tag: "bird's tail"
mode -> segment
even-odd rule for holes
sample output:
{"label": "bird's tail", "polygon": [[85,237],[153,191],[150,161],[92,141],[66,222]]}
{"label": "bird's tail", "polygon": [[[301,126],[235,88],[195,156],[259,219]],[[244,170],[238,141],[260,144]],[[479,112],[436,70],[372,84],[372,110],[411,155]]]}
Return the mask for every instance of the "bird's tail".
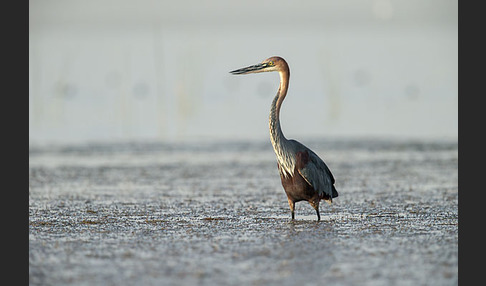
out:
{"label": "bird's tail", "polygon": [[333,184],[332,189],[332,198],[338,197],[338,193]]}
{"label": "bird's tail", "polygon": [[332,204],[332,198],[338,197],[338,193],[335,188],[333,184],[332,189],[332,194],[330,198],[328,195],[327,195],[322,199],[330,205]]}

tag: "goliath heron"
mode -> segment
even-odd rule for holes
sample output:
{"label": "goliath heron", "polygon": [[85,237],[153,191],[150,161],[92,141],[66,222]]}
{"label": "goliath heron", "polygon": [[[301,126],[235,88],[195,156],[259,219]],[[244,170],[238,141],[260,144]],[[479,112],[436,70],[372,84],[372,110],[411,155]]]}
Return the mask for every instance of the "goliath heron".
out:
{"label": "goliath heron", "polygon": [[330,170],[321,158],[311,150],[296,140],[290,140],[285,137],[280,126],[279,114],[282,103],[286,96],[289,83],[290,70],[288,64],[283,58],[275,56],[267,59],[258,64],[235,70],[230,72],[234,75],[276,71],[280,74],[280,85],[277,94],[273,100],[269,118],[269,125],[271,142],[275,152],[282,185],[286,193],[291,212],[291,217],[293,221],[295,217],[295,203],[301,201],[308,201],[312,207],[316,210],[317,216],[317,220],[320,221],[319,204],[321,199],[331,204],[333,198],[337,197],[338,194],[334,186],[335,180]]}

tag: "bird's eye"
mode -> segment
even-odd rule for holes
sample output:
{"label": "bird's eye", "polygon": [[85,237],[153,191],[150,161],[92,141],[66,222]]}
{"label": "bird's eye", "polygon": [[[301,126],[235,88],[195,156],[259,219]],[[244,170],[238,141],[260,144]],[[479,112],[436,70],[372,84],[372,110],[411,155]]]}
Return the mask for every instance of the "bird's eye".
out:
{"label": "bird's eye", "polygon": [[271,62],[268,62],[269,67],[270,66],[274,66],[274,62],[273,61],[269,61]]}

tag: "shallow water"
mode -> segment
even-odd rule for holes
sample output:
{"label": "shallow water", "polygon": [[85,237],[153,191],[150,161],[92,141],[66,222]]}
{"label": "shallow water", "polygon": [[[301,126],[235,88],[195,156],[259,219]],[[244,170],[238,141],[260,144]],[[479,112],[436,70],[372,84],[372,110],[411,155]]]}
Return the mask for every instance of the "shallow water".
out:
{"label": "shallow water", "polygon": [[90,144],[73,146],[29,147],[29,279],[31,285],[277,285],[456,285],[458,278],[458,161],[457,142],[360,140],[311,140],[304,143],[324,159],[334,174],[339,195],[330,206],[322,201],[320,208],[322,220],[317,223],[315,212],[307,202],[296,203],[296,221],[290,221],[289,207],[279,179],[274,154],[269,142],[182,143],[178,144],[156,143]]}

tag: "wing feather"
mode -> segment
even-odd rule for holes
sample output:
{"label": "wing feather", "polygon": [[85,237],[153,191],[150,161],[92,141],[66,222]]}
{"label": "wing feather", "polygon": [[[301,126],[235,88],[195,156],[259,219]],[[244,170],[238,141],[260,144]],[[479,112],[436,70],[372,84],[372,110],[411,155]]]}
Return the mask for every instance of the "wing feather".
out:
{"label": "wing feather", "polygon": [[297,168],[302,177],[317,191],[321,194],[326,194],[331,198],[337,196],[337,192],[335,191],[334,186],[335,180],[331,172],[327,166],[324,162],[319,156],[309,149],[308,149],[309,161],[301,168]]}

